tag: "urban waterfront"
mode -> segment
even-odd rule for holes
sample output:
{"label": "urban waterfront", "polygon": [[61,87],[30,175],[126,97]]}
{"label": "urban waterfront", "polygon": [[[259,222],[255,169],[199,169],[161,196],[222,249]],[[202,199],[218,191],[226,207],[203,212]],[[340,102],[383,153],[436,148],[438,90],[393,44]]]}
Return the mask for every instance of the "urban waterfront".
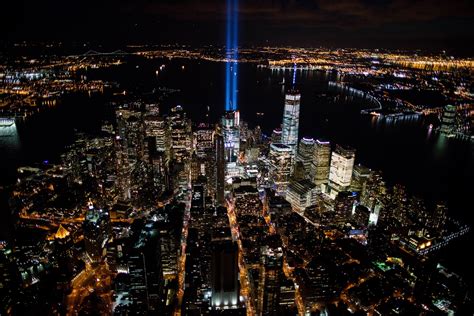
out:
{"label": "urban waterfront", "polygon": [[0,315],[89,316],[93,315],[252,316],[472,315],[474,311],[474,272],[469,254],[473,242],[472,183],[474,176],[474,52],[474,1],[341,0],[255,1],[223,0],[83,2],[64,3],[25,0],[5,3],[0,48]]}
{"label": "urban waterfront", "polygon": [[[473,142],[443,137],[429,129],[430,119],[388,121],[382,118],[360,114],[360,110],[364,105],[364,100],[335,100],[328,88],[328,81],[334,79],[335,75],[317,71],[297,75],[302,90],[300,135],[317,138],[329,139],[336,143],[348,144],[357,149],[358,156],[357,161],[375,170],[381,170],[389,184],[404,184],[412,193],[425,195],[431,199],[448,200],[458,216],[472,221],[471,214],[464,211],[469,203],[470,181],[474,174],[472,155],[474,149]],[[8,176],[1,178],[3,185],[15,182],[16,167],[57,159],[66,146],[74,141],[76,131],[94,135],[99,132],[103,120],[113,120],[113,111],[108,104],[114,99],[110,91],[102,95],[89,96],[81,94],[67,97],[61,104],[31,121],[17,123],[17,133],[0,139],[1,171]],[[215,122],[222,114],[223,87],[222,76],[224,64],[199,61],[173,60],[168,66],[164,78],[156,76],[155,71],[165,60],[149,62],[142,62],[137,69],[135,63],[128,63],[118,68],[86,72],[92,79],[117,80],[123,88],[140,93],[151,93],[146,97],[151,100],[158,99],[159,93],[151,94],[153,90],[162,87],[179,90],[168,95],[163,101],[164,112],[176,105],[182,105],[194,122],[203,121],[209,108],[209,122]],[[240,90],[244,92],[240,102],[242,118],[255,126],[259,124],[268,137],[273,129],[279,125],[283,111],[284,88],[281,84],[283,78],[291,80],[291,72],[275,72],[257,69],[255,64],[241,65]],[[183,72],[182,65],[186,66]]]}
{"label": "urban waterfront", "polygon": [[[407,187],[408,192],[426,198],[429,203],[447,201],[451,215],[473,225],[473,218],[469,211],[471,183],[473,175],[473,141],[448,138],[436,132],[430,125],[435,119],[428,117],[390,119],[361,113],[361,109],[368,106],[367,100],[346,91],[336,91],[329,86],[329,82],[337,79],[337,73],[318,71],[298,71],[296,78],[302,93],[299,135],[330,140],[335,143],[350,145],[357,150],[357,162],[373,169],[382,171],[384,178],[390,185],[401,184]],[[224,63],[203,61],[173,60],[144,61],[133,59],[117,68],[84,71],[83,75],[95,80],[115,80],[120,88],[107,90],[102,94],[77,93],[63,98],[55,107],[25,121],[17,121],[16,125],[8,129],[0,140],[2,185],[7,186],[15,182],[18,167],[38,164],[57,163],[66,146],[71,145],[80,133],[99,137],[102,122],[116,120],[112,102],[118,103],[128,98],[118,93],[124,90],[133,95],[145,94],[150,103],[160,99],[161,108],[166,112],[176,105],[181,105],[189,114],[193,122],[205,121],[214,122],[222,115],[223,83],[221,79],[224,68]],[[257,67],[254,63],[240,65],[239,93],[242,118],[254,126],[260,125],[267,138],[281,122],[285,91],[285,82],[291,81],[292,71],[274,71]],[[445,249],[438,257],[440,262],[472,280],[470,265],[456,249],[466,249],[472,242],[472,233],[456,242],[456,247]],[[10,214],[4,214],[8,220],[2,222],[2,237],[9,239],[13,220]],[[154,70],[165,64],[165,71],[157,75]],[[10,213],[4,197],[2,212]]]}

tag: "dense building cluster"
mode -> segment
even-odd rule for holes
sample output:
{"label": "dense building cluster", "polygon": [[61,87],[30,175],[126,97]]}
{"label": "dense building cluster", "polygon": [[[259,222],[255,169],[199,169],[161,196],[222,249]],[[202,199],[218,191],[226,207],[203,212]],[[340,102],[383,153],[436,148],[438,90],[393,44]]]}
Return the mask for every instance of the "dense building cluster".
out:
{"label": "dense building cluster", "polygon": [[[2,313],[15,315],[39,308],[60,314],[81,315],[96,311],[117,315],[181,313],[187,315],[216,314],[263,315],[302,314],[311,312],[330,313],[415,313],[463,310],[470,302],[466,284],[461,278],[436,263],[436,252],[454,239],[469,231],[469,227],[449,217],[444,203],[431,205],[408,193],[403,186],[388,187],[380,173],[356,163],[357,153],[355,149],[324,140],[298,136],[300,94],[293,87],[286,97],[281,129],[276,129],[271,137],[263,136],[259,126],[251,129],[236,110],[226,112],[219,124],[193,123],[182,106],[173,107],[168,113],[162,113],[159,105],[138,101],[116,104],[114,123],[104,123],[100,137],[79,136],[56,164],[45,162],[37,166],[20,168],[18,180],[12,191],[10,203],[18,217],[18,237],[13,244],[2,243],[0,250]],[[451,124],[448,115],[443,124]]]}
{"label": "dense building cluster", "polygon": [[[444,71],[454,69],[460,72],[472,70],[473,60],[452,60],[446,57],[410,56],[406,54],[359,50],[336,51],[296,49],[239,50],[242,59],[238,60],[235,46],[226,65],[226,77],[237,75],[238,62],[250,60],[274,71],[293,68],[293,83],[285,95],[280,125],[267,137],[259,127],[242,119],[237,105],[236,78],[227,87],[226,110],[218,122],[194,122],[186,112],[186,106],[175,105],[165,112],[162,99],[151,101],[137,94],[111,103],[112,115],[96,135],[77,134],[75,142],[66,148],[59,161],[18,168],[18,180],[11,188],[9,203],[15,218],[15,238],[10,242],[0,242],[0,315],[27,315],[36,310],[40,315],[228,315],[337,315],[366,314],[373,315],[467,313],[472,306],[472,298],[465,280],[438,263],[438,251],[468,232],[470,227],[449,216],[445,203],[427,201],[412,195],[402,185],[388,186],[380,172],[364,166],[355,148],[325,139],[299,136],[301,94],[295,82],[297,71],[330,70],[339,68],[338,82],[329,82],[328,87],[337,91],[350,89],[371,106],[365,113],[393,119],[400,116],[439,115],[439,132],[450,137],[470,137],[472,126],[465,121],[472,116],[471,95],[457,76],[448,77]],[[120,64],[116,57],[126,54],[114,53],[110,59],[96,52],[51,61],[22,63],[19,72],[10,67],[0,68],[2,128],[15,125],[15,117],[32,113],[35,106],[49,107],[59,91],[103,91],[105,83],[75,76],[82,68],[97,68]],[[451,87],[441,91],[456,104],[433,108],[400,100],[398,92],[410,88],[436,89],[439,85]],[[221,51],[191,51],[180,49],[135,52],[136,58],[179,57],[219,61]],[[361,78],[368,82],[369,89],[363,91],[348,86]]]}

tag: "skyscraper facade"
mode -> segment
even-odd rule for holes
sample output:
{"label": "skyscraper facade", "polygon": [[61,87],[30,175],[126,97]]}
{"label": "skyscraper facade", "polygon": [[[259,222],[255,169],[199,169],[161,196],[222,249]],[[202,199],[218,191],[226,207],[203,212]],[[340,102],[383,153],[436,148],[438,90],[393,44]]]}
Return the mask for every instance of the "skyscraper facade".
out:
{"label": "skyscraper facade", "polygon": [[329,180],[337,186],[338,186],[342,189],[350,187],[353,170],[355,159],[355,150],[351,148],[342,146],[340,145],[336,145],[336,148],[331,157],[331,164],[330,169]]}
{"label": "skyscraper facade", "polygon": [[164,118],[154,113],[150,113],[145,116],[145,122],[146,136],[154,139],[155,147],[156,152],[164,152],[168,157],[169,153],[169,131],[167,127],[167,123]]}
{"label": "skyscraper facade", "polygon": [[224,146],[226,166],[226,176],[237,176],[238,174],[237,162],[239,157],[240,147],[240,115],[239,111],[229,111],[225,113],[222,119],[223,132],[224,140]]}
{"label": "skyscraper facade", "polygon": [[291,203],[293,210],[299,212],[303,212],[306,208],[316,204],[317,194],[316,185],[308,179],[297,181],[291,181],[288,186],[285,197],[287,201]]}
{"label": "skyscraper facade", "polygon": [[452,105],[446,105],[443,110],[443,112],[441,120],[440,132],[448,135],[454,133],[456,130],[456,107]]}
{"label": "skyscraper facade", "polygon": [[285,103],[283,117],[282,128],[281,143],[289,146],[295,151],[298,141],[299,120],[300,108],[300,101],[301,95],[298,91],[291,89],[285,96]]}
{"label": "skyscraper facade", "polygon": [[195,153],[193,156],[192,180],[195,181],[198,176],[204,176],[207,180],[207,194],[210,196],[214,196],[215,192],[216,174],[215,170],[216,166],[216,159],[214,139],[214,129],[209,124],[201,123],[197,127],[194,133]]}
{"label": "skyscraper facade", "polygon": [[171,139],[171,146],[172,158],[179,162],[182,162],[190,157],[192,146],[192,141],[191,126],[190,121],[187,117],[182,107],[179,105],[171,109],[171,112],[168,118],[169,122],[170,133]]}
{"label": "skyscraper facade", "polygon": [[361,192],[363,189],[367,181],[371,174],[371,170],[370,169],[359,164],[354,166],[351,184],[351,190]]}
{"label": "skyscraper facade", "polygon": [[110,231],[110,220],[109,213],[104,210],[95,208],[91,203],[89,203],[83,224],[84,237],[86,253],[89,259],[93,262],[100,262],[104,256],[106,249],[106,245],[109,239]]}
{"label": "skyscraper facade", "polygon": [[225,169],[226,165],[225,160],[224,136],[222,134],[222,130],[220,126],[217,126],[214,140],[216,160],[215,169],[215,191],[216,201],[218,205],[224,205],[224,196],[225,174]]}
{"label": "skyscraper facade", "polygon": [[277,143],[277,144],[270,144],[269,163],[269,175],[277,194],[284,195],[289,181],[292,170],[292,166],[294,158],[293,151],[292,147],[282,144]]}
{"label": "skyscraper facade", "polygon": [[320,140],[316,140],[314,146],[314,156],[313,160],[314,178],[314,183],[319,186],[328,182],[329,178],[330,163],[331,153],[331,146],[329,142]]}
{"label": "skyscraper facade", "polygon": [[141,112],[136,111],[126,108],[122,108],[116,111],[117,129],[117,134],[115,138],[116,158],[117,180],[116,181],[119,199],[128,200],[134,197],[134,191],[137,192],[131,180],[131,174],[138,164],[144,160],[145,156],[145,143],[144,139],[145,131],[145,127],[143,123],[143,117]]}
{"label": "skyscraper facade", "polygon": [[313,166],[314,153],[315,141],[311,138],[303,137],[299,143],[296,159],[297,162],[302,162],[306,176],[305,177],[311,180],[314,178],[314,170]]}
{"label": "skyscraper facade", "polygon": [[212,283],[212,295],[211,297],[213,309],[225,309],[237,306],[239,302],[238,259],[238,253],[237,244],[232,241],[230,238],[220,238],[212,240],[212,273],[211,277]]}

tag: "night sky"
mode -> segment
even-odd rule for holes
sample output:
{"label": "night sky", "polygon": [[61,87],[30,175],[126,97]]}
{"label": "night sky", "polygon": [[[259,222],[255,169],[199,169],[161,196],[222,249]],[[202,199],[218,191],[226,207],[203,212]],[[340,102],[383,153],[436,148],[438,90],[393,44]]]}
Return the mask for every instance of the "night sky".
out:
{"label": "night sky", "polygon": [[[308,46],[414,48],[455,48],[472,49],[474,37],[474,0],[468,0],[295,0],[241,0],[239,9],[240,25],[240,44],[245,45],[280,45],[284,44]],[[8,2],[6,6],[2,2],[2,38],[9,41],[26,40],[39,40],[90,41],[129,44],[149,43],[224,44],[225,16],[225,0],[84,0],[44,0],[17,0]]]}

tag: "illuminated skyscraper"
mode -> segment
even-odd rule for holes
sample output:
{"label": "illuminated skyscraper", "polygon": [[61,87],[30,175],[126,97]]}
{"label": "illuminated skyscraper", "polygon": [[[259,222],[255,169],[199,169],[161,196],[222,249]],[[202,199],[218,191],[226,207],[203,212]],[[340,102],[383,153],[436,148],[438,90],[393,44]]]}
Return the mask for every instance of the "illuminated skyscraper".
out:
{"label": "illuminated skyscraper", "polygon": [[312,165],[313,164],[314,154],[315,143],[314,139],[310,138],[303,137],[300,141],[296,157],[296,161],[302,162],[303,166],[304,166],[306,178],[313,179],[314,175],[314,169]]}
{"label": "illuminated skyscraper", "polygon": [[[376,206],[383,198],[386,193],[386,186],[381,174],[378,172],[371,172],[365,183],[361,192],[360,200],[360,204],[367,208],[370,211],[374,210]],[[393,192],[394,200],[397,201],[393,211],[396,213],[402,213],[399,209],[402,209],[406,202],[406,194],[402,186],[395,186]]]}
{"label": "illuminated skyscraper", "polygon": [[238,173],[237,162],[239,157],[240,145],[240,116],[239,111],[229,111],[225,113],[222,119],[223,132],[224,140],[224,144],[226,167],[226,176],[237,176],[239,172]]}
{"label": "illuminated skyscraper", "polygon": [[215,159],[216,163],[215,168],[215,179],[216,201],[218,205],[224,205],[224,195],[225,173],[225,155],[224,142],[224,138],[222,134],[222,130],[220,126],[216,127],[215,140],[215,153],[216,157]]}
{"label": "illuminated skyscraper", "polygon": [[187,117],[182,107],[178,105],[172,109],[168,117],[168,125],[170,130],[171,158],[170,171],[172,175],[171,180],[173,190],[182,189],[187,188],[191,166],[192,142],[192,137],[191,122]]}
{"label": "illuminated skyscraper", "polygon": [[147,159],[146,160],[149,164],[152,175],[155,188],[162,190],[166,187],[167,171],[166,167],[170,157],[170,136],[167,122],[163,117],[159,115],[157,106],[155,107],[147,107],[148,111],[144,118],[146,138],[146,155]]}
{"label": "illuminated skyscraper", "polygon": [[440,132],[448,135],[454,133],[456,130],[456,107],[452,105],[446,105],[443,110],[443,112],[441,120]]}
{"label": "illuminated skyscraper", "polygon": [[293,210],[299,212],[303,212],[306,208],[316,204],[317,193],[316,186],[314,183],[307,179],[297,181],[291,181],[288,186],[285,197],[287,201],[291,203]]}
{"label": "illuminated skyscraper", "polygon": [[128,200],[134,197],[134,191],[137,191],[133,183],[131,174],[137,165],[145,159],[145,127],[143,121],[143,117],[141,112],[134,111],[127,109],[120,109],[116,111],[117,129],[117,134],[115,139],[116,157],[117,183],[116,181],[119,198],[123,200]]}
{"label": "illuminated skyscraper", "polygon": [[214,132],[213,128],[208,125],[209,124],[202,123],[197,126],[197,128],[195,132],[195,138],[196,152],[198,156],[205,156],[209,151],[213,151],[213,140]]}
{"label": "illuminated skyscraper", "polygon": [[156,152],[164,152],[168,157],[169,153],[169,132],[166,120],[162,117],[154,113],[150,113],[145,116],[145,126],[146,136],[155,140],[156,148]]}
{"label": "illuminated skyscraper", "polygon": [[276,192],[281,195],[284,195],[289,181],[292,170],[293,158],[294,160],[293,150],[291,147],[284,144],[270,144],[269,162],[270,164],[269,169],[269,173],[270,179],[273,183]]}
{"label": "illuminated skyscraper", "polygon": [[225,309],[238,307],[239,301],[239,287],[238,274],[239,270],[238,265],[238,251],[237,244],[231,240],[230,232],[223,234],[217,233],[213,233],[212,246],[211,278],[212,286],[211,302],[213,309]]}
{"label": "illuminated skyscraper", "polygon": [[170,131],[171,141],[171,146],[172,158],[177,160],[178,162],[182,162],[190,157],[192,148],[192,143],[191,122],[187,117],[182,107],[179,105],[171,109],[171,112],[168,118]]}
{"label": "illuminated skyscraper", "polygon": [[331,147],[329,142],[320,140],[315,140],[314,151],[313,165],[314,173],[314,182],[317,186],[321,186],[323,184],[327,183],[329,179],[330,160],[331,154]]}
{"label": "illuminated skyscraper", "polygon": [[298,141],[299,120],[300,108],[300,100],[301,96],[299,92],[293,89],[285,95],[285,104],[284,108],[282,128],[281,143],[289,146],[295,151]]}
{"label": "illuminated skyscraper", "polygon": [[215,132],[213,128],[207,124],[202,123],[197,126],[197,128],[194,133],[195,154],[193,154],[192,169],[192,180],[195,181],[200,176],[205,176],[208,184],[206,194],[213,197],[215,194],[215,188],[216,178],[215,180],[216,159],[214,139],[214,134]]}
{"label": "illuminated skyscraper", "polygon": [[329,179],[332,183],[336,185],[336,189],[346,189],[350,186],[355,158],[355,150],[351,148],[338,145],[336,145],[336,148],[331,157],[331,165],[330,170]]}
{"label": "illuminated skyscraper", "polygon": [[90,203],[87,210],[83,224],[83,230],[86,254],[92,262],[98,262],[102,260],[106,250],[106,245],[109,239],[110,233],[110,222],[109,213],[101,209],[97,209]]}
{"label": "illuminated skyscraper", "polygon": [[121,109],[116,112],[118,135],[122,141],[123,150],[125,150],[130,164],[134,164],[138,161],[143,159],[144,155],[144,142],[145,128],[142,113],[125,109]]}
{"label": "illuminated skyscraper", "polygon": [[359,164],[354,166],[353,170],[353,174],[351,184],[351,190],[361,192],[363,189],[371,173],[370,169]]}

